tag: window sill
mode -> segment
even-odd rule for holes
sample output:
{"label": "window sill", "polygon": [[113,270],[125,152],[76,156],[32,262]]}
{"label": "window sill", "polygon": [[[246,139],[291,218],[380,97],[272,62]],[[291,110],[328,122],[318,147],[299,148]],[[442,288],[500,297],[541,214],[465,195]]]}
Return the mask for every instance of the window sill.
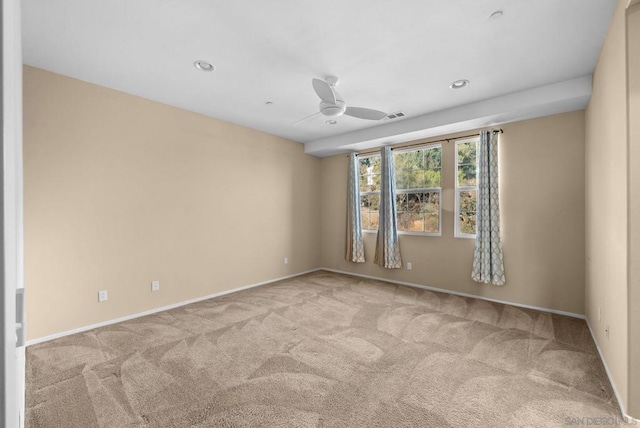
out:
{"label": "window sill", "polygon": [[400,235],[408,235],[419,236],[436,237],[440,237],[442,233],[432,233],[420,232],[402,231],[398,231],[399,236]]}
{"label": "window sill", "polygon": [[[401,235],[423,236],[430,237],[442,237],[441,233],[432,233],[418,232],[402,231],[398,231],[398,234]],[[363,229],[363,233],[375,234],[379,231],[375,230]]]}
{"label": "window sill", "polygon": [[475,240],[476,239],[476,235],[469,235],[459,234],[461,235],[457,235],[453,236],[456,238],[465,239],[471,239]]}

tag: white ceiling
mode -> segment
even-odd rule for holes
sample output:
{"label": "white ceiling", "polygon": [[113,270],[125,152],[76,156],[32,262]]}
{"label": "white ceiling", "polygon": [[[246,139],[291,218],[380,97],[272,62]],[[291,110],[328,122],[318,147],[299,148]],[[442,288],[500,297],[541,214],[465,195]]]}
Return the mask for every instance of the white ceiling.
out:
{"label": "white ceiling", "polygon": [[[252,0],[23,0],[23,57],[26,64],[306,143],[308,153],[324,155],[381,142],[405,140],[411,137],[536,116],[584,107],[590,93],[584,86],[595,65],[616,0]],[[341,79],[338,89],[348,105],[374,108],[388,112],[405,111],[407,119],[375,122],[341,116],[337,125],[327,125],[322,115],[297,124],[292,123],[317,111],[319,100],[311,88],[311,78],[335,75]],[[215,73],[196,71],[192,63],[201,58],[216,65]],[[448,85],[456,79],[469,79],[470,87],[452,91]],[[504,10],[503,18],[490,21],[489,16],[497,10]],[[484,104],[489,100],[495,111],[488,115]]]}

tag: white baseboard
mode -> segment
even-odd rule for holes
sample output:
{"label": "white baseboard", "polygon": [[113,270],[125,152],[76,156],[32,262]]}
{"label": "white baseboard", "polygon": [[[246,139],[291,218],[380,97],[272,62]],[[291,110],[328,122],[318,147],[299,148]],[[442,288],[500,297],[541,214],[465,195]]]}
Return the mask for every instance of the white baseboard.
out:
{"label": "white baseboard", "polygon": [[322,269],[318,268],[269,280],[240,287],[204,296],[173,304],[156,308],[142,312],[129,315],[106,321],[89,325],[66,331],[26,341],[26,346],[31,346],[74,334],[85,332],[97,328],[110,325],[129,320],[149,315],[168,310],[209,299],[272,283],[283,280],[303,275],[317,271]]}
{"label": "white baseboard", "polygon": [[588,318],[585,317],[586,322],[594,343],[598,352],[600,359],[602,362],[606,373],[613,390],[616,400],[621,411],[623,417],[626,423],[631,424],[637,424],[638,422],[636,419],[627,414],[623,403],[618,392],[612,376],[610,371],[607,365],[602,352],[599,346],[595,335]]}
{"label": "white baseboard", "polygon": [[504,304],[558,314],[581,319],[585,319],[585,315],[563,311],[489,298],[481,296],[413,283],[360,274],[323,267],[273,279],[203,296],[174,304],[168,305],[102,322],[89,325],[66,331],[26,341],[26,346],[34,345],[70,335],[85,332],[97,328],[153,314],[209,299],[256,287],[287,279],[321,270],[382,281],[402,285],[464,297],[473,298]]}
{"label": "white baseboard", "polygon": [[483,300],[503,304],[550,313],[581,319],[586,319],[585,315],[570,312],[547,308],[507,301],[485,297],[477,295],[459,292],[441,288],[434,287],[413,283],[401,281],[361,274],[328,268],[321,268],[318,270],[324,270],[337,273],[371,279],[422,289],[465,297]]}

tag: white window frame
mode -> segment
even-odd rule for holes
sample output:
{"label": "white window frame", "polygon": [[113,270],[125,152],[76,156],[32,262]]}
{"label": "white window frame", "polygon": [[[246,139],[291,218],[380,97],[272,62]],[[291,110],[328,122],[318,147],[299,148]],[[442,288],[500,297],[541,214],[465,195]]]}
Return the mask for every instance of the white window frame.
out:
{"label": "white window frame", "polygon": [[[477,184],[478,162],[479,137],[466,138],[468,139],[457,140],[455,144],[455,160],[454,177],[455,198],[454,221],[454,238],[460,238],[475,239],[477,234],[471,234],[460,232],[460,193],[464,191],[476,191],[476,197],[478,197],[478,185],[472,186],[458,186],[458,149],[459,145],[474,142],[476,143],[476,182]],[[476,212],[476,231],[477,229],[477,210]]]}
{"label": "white window frame", "polygon": [[442,144],[438,143],[428,144],[403,149],[401,148],[393,150],[393,154],[405,153],[413,151],[426,150],[435,148],[439,148],[441,152],[441,163],[440,167],[441,173],[441,186],[436,188],[403,189],[401,190],[396,189],[396,195],[402,193],[406,194],[413,193],[438,193],[439,209],[438,213],[439,227],[438,232],[428,232],[406,231],[398,230],[398,234],[406,235],[425,236],[430,236],[437,237],[442,236]]}
{"label": "white window frame", "polygon": [[[373,153],[368,155],[358,156],[358,165],[360,164],[360,160],[363,159],[373,158],[376,157],[380,157],[380,154]],[[359,189],[359,195],[360,197],[364,196],[373,195],[377,194],[379,197],[381,193],[380,191],[374,192],[362,192],[360,188]],[[377,233],[378,229],[365,229],[363,226],[362,231],[365,233]],[[358,170],[358,186],[360,186],[360,178],[359,167]]]}

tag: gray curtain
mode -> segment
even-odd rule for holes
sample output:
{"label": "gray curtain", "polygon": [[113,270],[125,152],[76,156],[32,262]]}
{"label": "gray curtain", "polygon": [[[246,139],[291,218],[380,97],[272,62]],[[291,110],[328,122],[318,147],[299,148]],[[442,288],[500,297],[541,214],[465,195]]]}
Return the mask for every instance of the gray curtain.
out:
{"label": "gray curtain", "polygon": [[348,182],[347,221],[346,252],[346,259],[351,262],[361,263],[365,261],[361,222],[360,205],[358,158],[354,152],[349,155]]}
{"label": "gray curtain", "polygon": [[477,225],[474,258],[472,273],[472,279],[477,282],[505,285],[505,277],[503,261],[503,254],[500,230],[499,182],[498,165],[498,134],[491,131],[483,131],[480,135],[480,143],[478,153],[478,169],[477,218]]}
{"label": "gray curtain", "polygon": [[395,183],[394,172],[394,158],[390,147],[383,147],[381,151],[381,188],[379,214],[379,223],[374,263],[389,269],[398,268],[402,268],[402,264],[398,239],[396,212]]}

